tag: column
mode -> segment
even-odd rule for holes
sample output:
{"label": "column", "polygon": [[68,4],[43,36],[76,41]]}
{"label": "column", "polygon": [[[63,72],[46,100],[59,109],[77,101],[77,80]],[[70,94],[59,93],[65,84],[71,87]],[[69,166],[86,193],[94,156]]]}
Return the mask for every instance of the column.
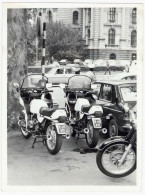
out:
{"label": "column", "polygon": [[91,32],[90,37],[92,40],[93,36],[93,21],[94,23],[93,18],[93,8],[91,8],[91,24],[90,30]]}
{"label": "column", "polygon": [[83,38],[85,38],[85,29],[86,23],[85,22],[86,18],[85,13],[86,15],[85,10],[85,8],[83,8]]}
{"label": "column", "polygon": [[103,38],[103,22],[104,24],[103,18],[103,14],[104,8],[101,8],[100,19],[100,38]]}
{"label": "column", "polygon": [[122,10],[122,25],[121,34],[121,38],[124,39],[125,37],[125,7],[123,7]]}

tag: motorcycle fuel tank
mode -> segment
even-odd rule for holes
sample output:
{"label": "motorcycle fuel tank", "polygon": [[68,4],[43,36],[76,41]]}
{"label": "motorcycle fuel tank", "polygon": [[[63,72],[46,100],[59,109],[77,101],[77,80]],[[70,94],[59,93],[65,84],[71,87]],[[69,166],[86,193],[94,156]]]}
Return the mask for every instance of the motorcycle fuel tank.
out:
{"label": "motorcycle fuel tank", "polygon": [[31,101],[30,106],[30,112],[35,114],[39,114],[40,108],[43,107],[48,107],[46,102],[44,100],[40,99],[35,99]]}
{"label": "motorcycle fuel tank", "polygon": [[74,107],[75,111],[77,111],[81,112],[81,109],[83,105],[90,106],[90,104],[88,100],[84,98],[78,98],[76,104],[75,105],[75,109]]}

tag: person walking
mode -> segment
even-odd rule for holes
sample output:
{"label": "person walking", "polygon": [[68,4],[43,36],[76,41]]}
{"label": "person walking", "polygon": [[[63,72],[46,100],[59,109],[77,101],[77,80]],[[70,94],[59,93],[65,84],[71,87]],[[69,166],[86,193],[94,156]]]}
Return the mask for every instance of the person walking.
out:
{"label": "person walking", "polygon": [[111,74],[109,63],[110,62],[106,61],[106,70],[104,74],[105,76],[108,71],[110,76]]}

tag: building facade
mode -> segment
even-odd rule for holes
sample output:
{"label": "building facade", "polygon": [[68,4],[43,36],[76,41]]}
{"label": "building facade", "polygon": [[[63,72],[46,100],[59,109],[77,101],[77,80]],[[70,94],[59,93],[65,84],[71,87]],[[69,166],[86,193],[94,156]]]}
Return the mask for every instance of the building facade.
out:
{"label": "building facade", "polygon": [[88,58],[93,59],[109,59],[136,60],[137,56],[137,50],[136,52],[137,44],[137,8],[124,7],[120,8],[119,7],[107,8],[94,7],[92,8],[52,8],[47,11],[49,20],[58,21],[58,20],[71,25],[72,28],[79,28],[82,33],[82,38],[85,42],[86,47],[88,55]]}

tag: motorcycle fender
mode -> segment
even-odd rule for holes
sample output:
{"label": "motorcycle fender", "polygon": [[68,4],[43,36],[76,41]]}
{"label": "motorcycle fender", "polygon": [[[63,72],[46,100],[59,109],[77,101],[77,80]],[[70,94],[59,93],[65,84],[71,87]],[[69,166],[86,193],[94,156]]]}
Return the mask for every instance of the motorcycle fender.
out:
{"label": "motorcycle fender", "polygon": [[121,136],[115,136],[113,137],[112,137],[106,140],[102,143],[100,145],[98,148],[98,150],[101,150],[106,149],[104,148],[111,144],[114,143],[118,143],[116,142],[121,143],[129,143],[126,139],[125,141],[125,137]]}

